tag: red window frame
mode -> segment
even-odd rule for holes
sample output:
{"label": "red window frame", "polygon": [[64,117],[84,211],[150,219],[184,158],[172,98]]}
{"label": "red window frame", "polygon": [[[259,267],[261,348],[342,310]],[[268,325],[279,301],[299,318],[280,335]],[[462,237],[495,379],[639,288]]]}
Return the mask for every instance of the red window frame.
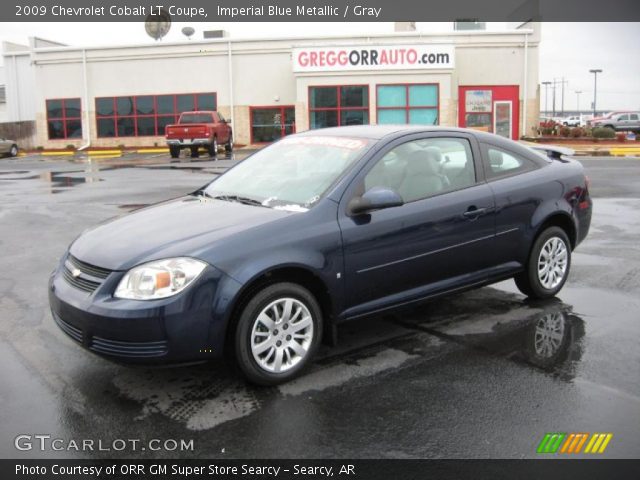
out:
{"label": "red window frame", "polygon": [[[383,84],[376,84],[376,124],[378,121],[378,110],[398,110],[405,109],[405,123],[409,125],[410,111],[413,110],[423,109],[428,110],[428,109],[437,111],[436,117],[438,121],[437,121],[436,125],[440,125],[439,109],[440,105],[440,94],[439,83],[387,83]],[[435,86],[437,93],[437,102],[436,106],[409,106],[409,86]],[[387,107],[380,107],[378,102],[379,98],[379,87],[383,87],[386,86],[405,86],[405,93],[406,103],[404,107],[397,106]]]}
{"label": "red window frame", "polygon": [[[308,116],[309,128],[311,128],[311,118],[314,111],[337,111],[338,115],[338,126],[342,126],[342,111],[367,111],[369,118],[369,125],[371,122],[370,103],[370,89],[368,84],[343,84],[339,85],[313,85],[308,87]],[[367,91],[367,107],[345,107],[341,106],[341,89],[346,87],[364,87]],[[337,107],[329,107],[311,108],[311,88],[335,88],[337,91]]]}
{"label": "red window frame", "polygon": [[[281,118],[281,136],[285,138],[285,109],[294,109],[294,117],[295,115],[295,105],[275,105],[267,106],[250,106],[250,144],[266,144],[270,142],[254,142],[253,123],[254,111],[262,109],[276,110],[280,110]],[[292,134],[296,132],[296,125],[294,119],[293,129]]]}
{"label": "red window frame", "polygon": [[[158,132],[158,118],[173,118],[173,123],[175,123],[182,112],[178,112],[177,101],[177,96],[193,96],[194,111],[198,110],[198,96],[203,95],[213,95],[214,99],[214,110],[217,109],[217,92],[197,92],[195,93],[171,93],[132,95],[125,95],[102,97],[95,97],[96,121],[96,130],[98,138],[121,138],[144,137],[152,137],[163,136],[165,132]],[[154,114],[137,114],[137,102],[139,97],[153,97]],[[138,135],[138,118],[154,118],[154,135]],[[124,118],[133,118],[134,134],[122,136],[118,135],[117,120]],[[118,115],[117,110],[117,98],[133,98],[133,114],[129,115]],[[173,113],[168,113],[158,114],[158,97],[173,96]],[[101,136],[97,125],[99,120],[113,120],[115,136]],[[98,100],[103,100],[106,99],[112,99],[113,115],[99,115],[97,109]]]}
{"label": "red window frame", "polygon": [[[78,139],[83,137],[69,137],[67,130],[67,121],[80,121],[81,127],[82,130],[82,102],[80,97],[72,97],[68,98],[60,98],[46,99],[45,106],[47,117],[47,138],[52,141],[74,139]],[[49,121],[62,121],[63,126],[64,136],[60,138],[51,138],[49,131]],[[78,117],[66,117],[66,101],[70,101],[68,100],[78,101],[80,105],[80,112]],[[62,117],[49,117],[49,103],[54,101],[60,101],[61,105]]]}

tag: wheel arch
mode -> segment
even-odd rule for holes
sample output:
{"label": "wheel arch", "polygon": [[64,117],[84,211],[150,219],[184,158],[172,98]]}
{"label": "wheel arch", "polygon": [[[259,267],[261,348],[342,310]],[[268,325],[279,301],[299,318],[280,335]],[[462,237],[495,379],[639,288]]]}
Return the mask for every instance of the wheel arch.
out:
{"label": "wheel arch", "polygon": [[563,229],[569,238],[571,250],[575,248],[577,240],[577,231],[575,223],[569,214],[565,212],[558,211],[547,216],[538,226],[533,237],[529,251],[533,248],[533,245],[541,233],[549,227],[556,226]]}
{"label": "wheel arch", "polygon": [[225,333],[224,348],[226,354],[232,353],[234,343],[233,341],[239,316],[242,310],[254,295],[260,290],[275,283],[285,282],[294,283],[307,289],[314,295],[322,311],[325,335],[333,323],[334,313],[334,306],[330,296],[328,287],[324,281],[308,267],[296,264],[289,265],[274,266],[257,274],[243,286],[232,303]]}

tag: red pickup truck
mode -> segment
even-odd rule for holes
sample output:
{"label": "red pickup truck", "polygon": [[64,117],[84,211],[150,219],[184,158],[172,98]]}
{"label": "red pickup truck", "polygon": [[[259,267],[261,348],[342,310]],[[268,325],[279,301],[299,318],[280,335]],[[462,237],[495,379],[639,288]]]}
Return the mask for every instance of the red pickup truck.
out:
{"label": "red pickup truck", "polygon": [[221,114],[215,111],[194,111],[182,113],[177,124],[167,125],[165,129],[165,136],[172,158],[178,158],[182,148],[190,148],[192,158],[198,158],[198,148],[206,147],[210,156],[216,156],[219,145],[225,145],[225,152],[231,152],[233,148],[233,136],[229,121],[225,120]]}

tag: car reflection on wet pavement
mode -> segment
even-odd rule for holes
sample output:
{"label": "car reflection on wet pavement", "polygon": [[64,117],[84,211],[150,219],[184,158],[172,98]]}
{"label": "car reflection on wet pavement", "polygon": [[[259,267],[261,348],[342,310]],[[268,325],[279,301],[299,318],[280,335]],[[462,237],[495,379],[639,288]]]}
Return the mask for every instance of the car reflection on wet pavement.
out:
{"label": "car reflection on wet pavement", "polygon": [[[630,194],[596,197],[592,233],[573,255],[572,275],[558,299],[534,302],[525,299],[510,281],[388,314],[340,325],[337,347],[324,346],[306,375],[276,388],[257,388],[246,384],[225,362],[166,368],[129,367],[111,363],[79,348],[53,324],[46,299],[46,279],[66,247],[81,231],[103,220],[160,201],[194,191],[243,157],[238,153],[236,158],[173,163],[162,156],[87,163],[56,159],[23,158],[0,161],[0,216],[3,252],[0,269],[0,357],[3,439],[0,456],[13,458],[122,457],[122,452],[16,451],[12,440],[21,433],[42,433],[67,439],[162,438],[194,439],[194,452],[124,452],[129,457],[283,458],[533,458],[541,436],[548,431],[614,432],[606,458],[637,458],[640,453],[640,343],[640,255],[636,248],[640,227],[640,199]],[[596,189],[640,177],[640,163],[610,163],[605,171],[597,161],[584,163]]]}

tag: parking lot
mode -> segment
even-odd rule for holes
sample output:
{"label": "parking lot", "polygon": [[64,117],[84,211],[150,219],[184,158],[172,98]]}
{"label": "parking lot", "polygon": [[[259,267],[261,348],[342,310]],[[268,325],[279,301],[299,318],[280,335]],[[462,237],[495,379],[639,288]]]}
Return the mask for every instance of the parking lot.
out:
{"label": "parking lot", "polygon": [[[545,432],[611,432],[614,436],[605,454],[606,458],[638,458],[640,451],[640,227],[640,159],[581,158],[593,185],[594,214],[590,235],[574,254],[571,276],[557,300],[528,302],[509,281],[385,316],[341,325],[338,347],[326,347],[303,377],[274,389],[250,387],[223,362],[172,368],[130,367],[111,363],[80,348],[54,324],[48,308],[46,280],[70,242],[89,226],[142,206],[191,192],[242,158],[242,153],[230,158],[171,161],[165,153],[93,161],[33,156],[0,160],[0,363],[2,440],[0,454],[3,458],[84,457],[319,458],[533,458]],[[19,434],[45,434],[64,439],[101,439],[109,445],[113,439],[193,439],[193,451],[108,450],[91,452],[16,450],[13,439]]]}

